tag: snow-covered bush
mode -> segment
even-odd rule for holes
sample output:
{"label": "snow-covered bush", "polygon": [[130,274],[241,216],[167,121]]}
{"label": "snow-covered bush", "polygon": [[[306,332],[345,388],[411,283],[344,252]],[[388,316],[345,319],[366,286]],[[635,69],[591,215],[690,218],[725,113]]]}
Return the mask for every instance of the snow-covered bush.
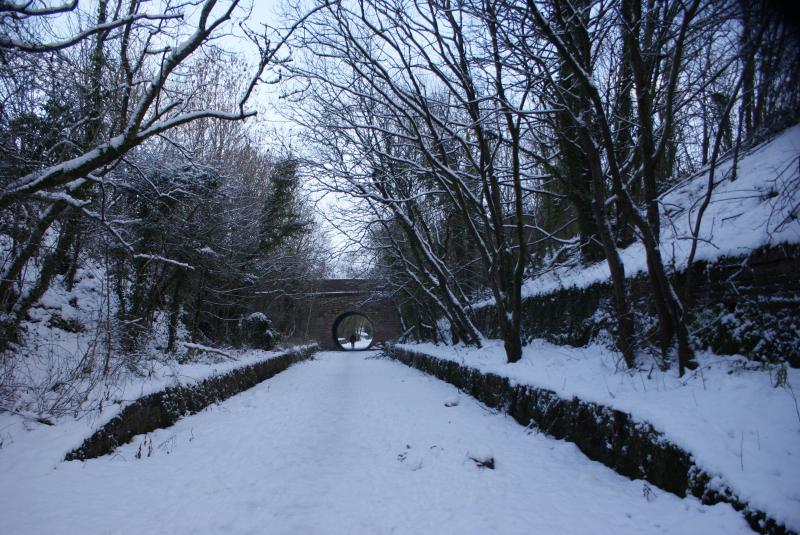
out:
{"label": "snow-covered bush", "polygon": [[272,326],[271,320],[262,312],[254,312],[241,319],[240,323],[241,339],[244,344],[250,347],[267,350],[273,349],[278,340],[280,335]]}

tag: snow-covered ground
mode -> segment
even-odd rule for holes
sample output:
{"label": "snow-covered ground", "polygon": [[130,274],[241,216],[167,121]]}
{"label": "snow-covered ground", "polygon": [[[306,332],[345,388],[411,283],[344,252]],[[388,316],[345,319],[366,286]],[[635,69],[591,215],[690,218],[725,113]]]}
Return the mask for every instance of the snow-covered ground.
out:
{"label": "snow-covered ground", "polygon": [[[704,506],[694,499],[681,499],[637,481],[631,481],[582,455],[574,445],[527,431],[505,415],[495,414],[451,386],[371,352],[353,353],[320,353],[317,360],[299,364],[248,391],[121,448],[113,455],[84,462],[59,462],[46,438],[57,431],[37,426],[0,448],[0,530],[13,534],[200,533],[498,533],[621,534],[628,533],[725,534],[750,532],[742,517],[728,505]],[[495,469],[478,466],[489,457],[494,457]]]}
{"label": "snow-covered ground", "polygon": [[37,414],[24,411],[17,413],[0,411],[0,467],[5,463],[25,465],[43,462],[54,465],[61,461],[66,453],[80,446],[92,433],[121,412],[126,406],[143,396],[163,390],[171,386],[192,384],[213,376],[222,375],[233,370],[282,355],[286,350],[265,351],[261,350],[238,351],[230,358],[216,362],[207,360],[179,364],[174,361],[161,362],[153,361],[148,363],[150,370],[147,376],[128,374],[113,384],[100,385],[91,391],[82,408],[56,418],[47,414],[47,419],[56,425],[48,426],[35,422]]}
{"label": "snow-covered ground", "polygon": [[372,337],[364,339],[360,339],[355,342],[352,348],[350,341],[345,338],[339,338],[338,340],[341,346],[346,350],[362,350],[368,348],[372,342]]}
{"label": "snow-covered ground", "polygon": [[[728,159],[719,163],[715,175],[715,184],[711,202],[702,219],[698,247],[695,259],[708,261],[727,256],[739,256],[763,246],[800,242],[800,125],[795,125],[769,141],[742,155],[737,167],[735,180],[731,180],[732,161]],[[697,214],[707,190],[707,170],[685,180],[663,195],[660,200],[663,220],[661,251],[665,262],[677,269],[685,268],[691,245],[691,230],[694,226]],[[564,288],[574,287],[581,288],[610,279],[608,264],[604,261],[587,266],[566,266],[548,271],[525,282],[522,291],[524,297],[546,294]],[[619,252],[628,277],[646,272],[646,256],[642,244],[637,242]],[[494,302],[490,299],[479,302],[475,306],[485,306]]]}
{"label": "snow-covered ground", "polygon": [[[538,339],[525,347],[522,360],[508,365],[501,341],[487,339],[482,349],[424,344],[401,344],[402,348],[427,354],[507,377],[515,384],[525,384],[549,389],[568,399],[574,396],[588,402],[596,402],[628,412],[637,420],[649,422],[672,441],[692,454],[697,464],[710,473],[721,475],[723,481],[742,498],[795,530],[800,531],[800,411],[797,397],[800,393],[800,369],[763,368],[740,357],[725,357],[700,352],[697,357],[701,367],[680,380],[672,369],[664,374],[657,369],[622,371],[619,354],[597,345],[580,348],[558,346]],[[785,385],[774,387],[780,380],[779,374],[786,371]]]}

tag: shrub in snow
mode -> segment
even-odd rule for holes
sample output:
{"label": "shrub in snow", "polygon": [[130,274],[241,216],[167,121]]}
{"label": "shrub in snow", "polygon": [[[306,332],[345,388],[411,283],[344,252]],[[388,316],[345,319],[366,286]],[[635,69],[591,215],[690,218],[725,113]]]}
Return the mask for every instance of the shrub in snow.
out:
{"label": "shrub in snow", "polygon": [[48,327],[57,328],[70,333],[81,333],[86,331],[86,329],[79,319],[75,318],[66,318],[58,313],[52,313],[48,322]]}
{"label": "shrub in snow", "polygon": [[264,313],[260,312],[255,312],[246,317],[246,321],[257,322],[265,322],[270,323],[270,321]]}
{"label": "shrub in snow", "polygon": [[795,368],[800,367],[800,319],[797,315],[798,305],[790,303],[791,299],[784,299],[780,306],[765,307],[764,302],[769,303],[766,299],[762,301],[741,302],[734,305],[724,304],[716,304],[702,308],[693,315],[693,327],[695,343],[698,347],[707,347],[719,354],[740,354],[754,361],[777,363],[786,363]]}
{"label": "shrub in snow", "polygon": [[250,347],[268,350],[273,349],[279,338],[279,333],[273,329],[271,320],[264,314],[260,312],[255,312],[243,318],[240,323],[241,339],[244,344]]}

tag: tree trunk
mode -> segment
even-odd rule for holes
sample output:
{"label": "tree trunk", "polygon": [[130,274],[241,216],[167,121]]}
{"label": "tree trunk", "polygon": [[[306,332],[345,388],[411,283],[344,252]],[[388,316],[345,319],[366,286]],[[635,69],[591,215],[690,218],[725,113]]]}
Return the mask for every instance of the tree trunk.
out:
{"label": "tree trunk", "polygon": [[605,186],[603,182],[603,176],[599,156],[596,152],[587,132],[582,130],[581,135],[584,152],[588,155],[593,179],[592,183],[593,205],[595,217],[599,224],[598,227],[611,277],[615,311],[617,316],[617,346],[628,368],[635,367],[634,342],[634,324],[627,295],[625,269],[620,257],[607,219]]}

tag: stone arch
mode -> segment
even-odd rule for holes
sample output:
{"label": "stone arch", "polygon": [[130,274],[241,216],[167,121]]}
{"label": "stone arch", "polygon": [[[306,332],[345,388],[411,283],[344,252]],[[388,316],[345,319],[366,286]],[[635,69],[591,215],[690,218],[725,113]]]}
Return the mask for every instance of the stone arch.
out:
{"label": "stone arch", "polygon": [[374,331],[371,348],[381,347],[383,343],[399,338],[403,331],[398,309],[391,292],[386,291],[384,281],[374,279],[317,279],[306,281],[304,289],[286,294],[277,299],[265,296],[255,303],[251,311],[262,311],[271,318],[276,328],[287,336],[286,341],[296,344],[308,342],[317,342],[322,350],[337,350],[341,348],[333,342],[332,327],[337,318],[346,312],[357,312],[367,317],[372,323]]}
{"label": "stone arch", "polygon": [[338,329],[344,319],[354,316],[358,316],[362,317],[368,321],[372,330],[372,339],[368,347],[360,349],[363,350],[369,350],[375,343],[375,327],[374,322],[370,319],[368,315],[358,310],[352,310],[341,313],[335,320],[332,325],[330,334],[334,344],[339,350],[351,350],[342,346],[339,340],[338,333]]}
{"label": "stone arch", "polygon": [[310,290],[303,297],[307,314],[303,331],[305,340],[316,341],[322,349],[335,350],[341,349],[338,343],[333,338],[333,325],[340,317],[349,313],[357,313],[369,318],[373,327],[373,341],[370,347],[375,348],[388,341],[398,338],[402,333],[400,318],[391,295],[384,291],[381,281],[370,279],[327,279],[311,281]]}

